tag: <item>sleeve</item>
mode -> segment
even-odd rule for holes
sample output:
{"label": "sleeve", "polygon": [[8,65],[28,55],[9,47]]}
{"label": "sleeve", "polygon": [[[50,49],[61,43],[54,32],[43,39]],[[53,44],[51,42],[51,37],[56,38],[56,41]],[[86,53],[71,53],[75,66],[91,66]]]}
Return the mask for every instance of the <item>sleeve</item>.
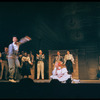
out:
{"label": "sleeve", "polygon": [[64,57],[64,64],[66,64],[66,54]]}
{"label": "sleeve", "polygon": [[12,56],[13,54],[13,48],[11,43],[8,48],[8,53],[9,55],[7,56]]}
{"label": "sleeve", "polygon": [[61,60],[64,64],[64,60],[63,57],[61,57]]}
{"label": "sleeve", "polygon": [[36,57],[37,61],[39,58],[37,55]]}
{"label": "sleeve", "polygon": [[72,54],[71,57],[71,61],[74,62],[74,58]]}
{"label": "sleeve", "polygon": [[23,56],[21,60],[22,60],[23,63],[24,61],[24,57]]}
{"label": "sleeve", "polygon": [[42,59],[45,59],[45,55],[43,56],[42,54]]}
{"label": "sleeve", "polygon": [[27,58],[27,59],[30,64],[31,64],[30,57]]}
{"label": "sleeve", "polygon": [[25,37],[20,39],[19,44],[21,44],[26,43],[26,42],[31,40],[31,38],[27,36]]}

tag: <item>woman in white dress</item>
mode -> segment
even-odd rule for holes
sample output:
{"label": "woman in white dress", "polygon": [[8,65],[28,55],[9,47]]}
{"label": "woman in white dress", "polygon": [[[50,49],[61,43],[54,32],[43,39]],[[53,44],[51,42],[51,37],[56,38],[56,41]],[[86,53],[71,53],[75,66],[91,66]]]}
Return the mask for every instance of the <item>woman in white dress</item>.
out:
{"label": "woman in white dress", "polygon": [[66,81],[72,76],[69,75],[67,70],[65,66],[61,64],[63,63],[61,61],[57,61],[59,62],[56,62],[54,69],[52,72],[52,76],[51,74],[50,79],[56,79],[62,83],[66,83]]}

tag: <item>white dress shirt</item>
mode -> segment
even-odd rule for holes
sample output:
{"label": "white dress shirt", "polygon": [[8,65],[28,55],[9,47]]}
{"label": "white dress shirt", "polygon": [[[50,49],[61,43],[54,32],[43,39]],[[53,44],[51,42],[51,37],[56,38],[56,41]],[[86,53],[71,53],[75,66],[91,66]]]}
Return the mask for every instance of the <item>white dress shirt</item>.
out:
{"label": "white dress shirt", "polygon": [[72,54],[66,54],[64,58],[64,64],[65,64],[67,60],[71,60],[73,64],[74,62],[74,58]]}
{"label": "white dress shirt", "polygon": [[19,44],[15,44],[15,42],[13,42],[14,50],[19,51]]}

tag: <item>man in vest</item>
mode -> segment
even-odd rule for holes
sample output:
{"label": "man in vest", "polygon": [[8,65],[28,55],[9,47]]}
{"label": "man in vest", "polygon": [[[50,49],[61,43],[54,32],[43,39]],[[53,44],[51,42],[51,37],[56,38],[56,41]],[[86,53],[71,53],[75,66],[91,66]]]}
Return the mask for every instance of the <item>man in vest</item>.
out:
{"label": "man in vest", "polygon": [[20,63],[18,59],[18,53],[20,44],[22,44],[26,42],[31,40],[31,38],[27,36],[23,38],[18,42],[18,41],[17,37],[13,37],[12,41],[13,39],[13,43],[10,44],[8,50],[8,57],[9,71],[9,81],[12,82],[17,82],[14,80],[14,76],[16,69],[16,68],[20,67]]}

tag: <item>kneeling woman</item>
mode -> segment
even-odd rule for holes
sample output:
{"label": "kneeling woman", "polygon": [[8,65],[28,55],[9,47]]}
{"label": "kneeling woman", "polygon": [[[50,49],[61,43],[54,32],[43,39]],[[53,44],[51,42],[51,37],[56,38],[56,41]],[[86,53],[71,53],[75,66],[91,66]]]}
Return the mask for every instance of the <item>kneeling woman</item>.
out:
{"label": "kneeling woman", "polygon": [[51,79],[56,79],[62,83],[66,83],[66,81],[72,76],[69,75],[67,70],[65,66],[63,66],[61,61],[57,62],[59,63],[56,62],[54,70],[52,72],[53,75],[50,76]]}
{"label": "kneeling woman", "polygon": [[29,57],[27,53],[25,51],[25,56],[22,57],[22,72],[21,73],[24,78],[25,78],[26,75],[28,79],[29,75],[31,75],[30,68],[30,67],[32,64],[32,62],[31,62]]}

